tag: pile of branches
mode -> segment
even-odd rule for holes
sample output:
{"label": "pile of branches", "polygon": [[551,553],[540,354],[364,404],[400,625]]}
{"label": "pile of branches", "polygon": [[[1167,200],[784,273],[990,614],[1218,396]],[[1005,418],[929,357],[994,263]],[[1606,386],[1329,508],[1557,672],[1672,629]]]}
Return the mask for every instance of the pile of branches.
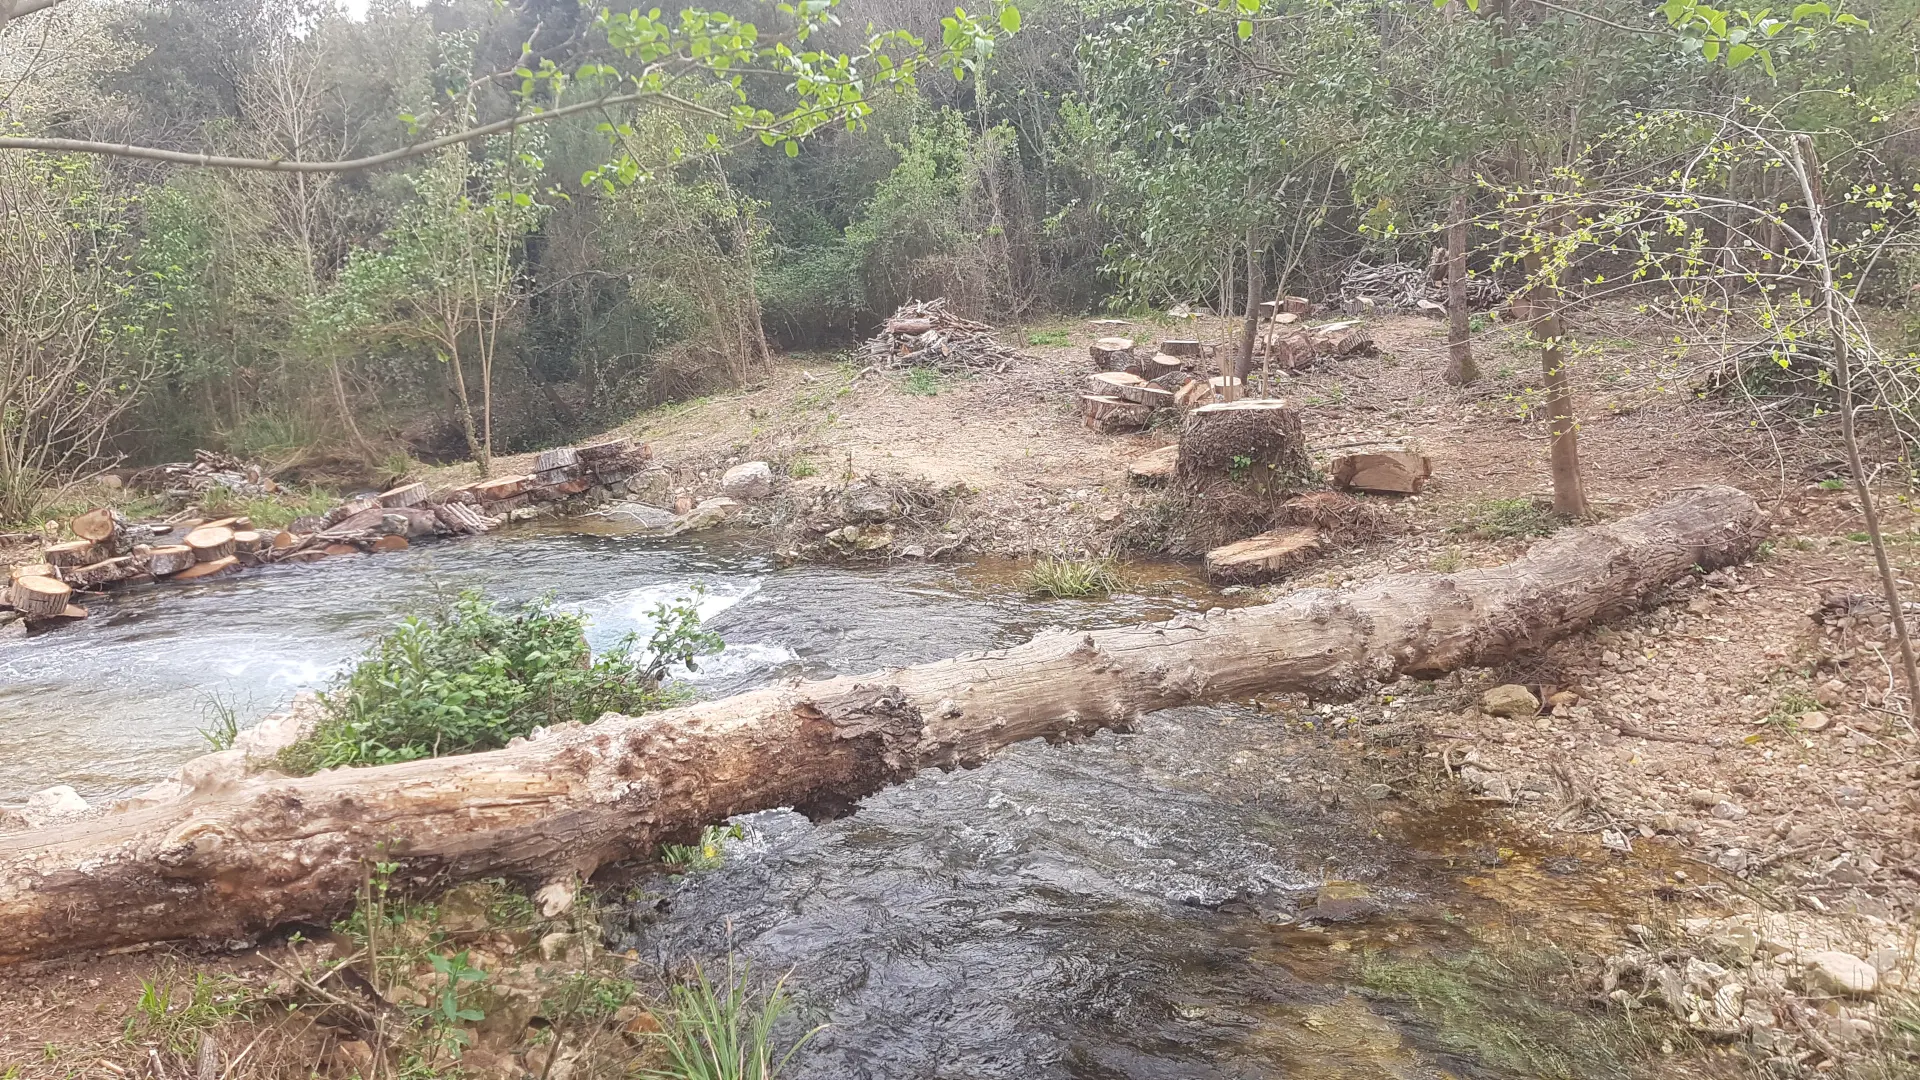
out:
{"label": "pile of branches", "polygon": [[[1340,290],[1343,299],[1369,299],[1379,305],[1404,310],[1417,310],[1423,302],[1444,306],[1448,300],[1445,280],[1436,280],[1428,270],[1406,263],[1391,263],[1373,267],[1356,264],[1343,275]],[[1467,282],[1467,302],[1470,309],[1483,310],[1495,307],[1504,301],[1506,294],[1498,282],[1489,277],[1468,277]]]}
{"label": "pile of branches", "polygon": [[193,461],[162,464],[141,470],[129,479],[129,485],[136,488],[159,491],[174,500],[189,501],[215,488],[225,488],[240,496],[258,496],[272,494],[278,487],[262,466],[219,452],[196,449]]}
{"label": "pile of branches", "polygon": [[929,367],[945,372],[970,371],[1003,371],[1021,354],[998,341],[993,327],[961,318],[947,310],[947,301],[943,298],[922,302],[910,302],[900,307],[873,338],[864,345],[864,354],[874,366],[890,368]]}

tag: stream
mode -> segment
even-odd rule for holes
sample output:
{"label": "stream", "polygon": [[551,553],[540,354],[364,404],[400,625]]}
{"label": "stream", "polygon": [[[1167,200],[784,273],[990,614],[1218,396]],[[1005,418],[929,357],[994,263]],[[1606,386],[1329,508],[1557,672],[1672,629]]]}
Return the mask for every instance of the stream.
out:
{"label": "stream", "polygon": [[[815,823],[787,811],[749,815],[716,868],[644,879],[608,930],[611,944],[654,973],[746,965],[760,978],[788,974],[798,1005],[783,1026],[790,1037],[823,1023],[785,1075],[810,1080],[1049,1078],[1176,1080],[1615,1074],[1567,1056],[1578,1032],[1566,1027],[1512,1061],[1480,1054],[1481,1039],[1356,990],[1476,954],[1489,936],[1533,941],[1544,930],[1515,915],[1514,890],[1551,899],[1564,918],[1590,929],[1617,915],[1584,878],[1539,872],[1553,861],[1499,847],[1478,817],[1453,814],[1413,827],[1397,812],[1357,806],[1278,720],[1250,707],[1174,709],[1145,718],[1134,735],[1103,734],[1072,746],[1018,745],[977,770],[924,776],[868,798],[852,817]],[[1042,601],[1024,593],[1011,564],[899,564],[881,568],[785,567],[721,537],[696,544],[572,528],[519,530],[372,558],[345,558],[133,593],[97,604],[85,623],[0,644],[0,802],[61,782],[96,800],[157,781],[198,752],[216,699],[249,720],[330,679],[406,611],[468,586],[508,600],[545,594],[587,615],[596,647],[648,629],[650,608],[702,586],[701,610],[729,645],[692,678],[703,694],[721,695],[794,674],[856,673],[1013,643],[1048,625],[1094,626],[1161,618],[1223,602],[1177,566],[1136,568],[1137,592],[1096,601]],[[1479,1008],[1502,1013],[1514,988],[1496,978]],[[1500,1031],[1489,1045],[1531,1047],[1530,1035]]]}

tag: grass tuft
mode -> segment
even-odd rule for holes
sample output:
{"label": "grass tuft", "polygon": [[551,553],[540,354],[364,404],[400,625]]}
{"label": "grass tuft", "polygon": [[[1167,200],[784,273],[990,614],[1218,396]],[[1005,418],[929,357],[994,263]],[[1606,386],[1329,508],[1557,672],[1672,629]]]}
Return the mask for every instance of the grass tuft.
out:
{"label": "grass tuft", "polygon": [[903,380],[903,388],[907,393],[922,396],[936,396],[940,389],[940,375],[935,369],[916,366],[908,370]]}
{"label": "grass tuft", "polygon": [[666,1068],[645,1070],[640,1074],[658,1080],[775,1080],[793,1057],[822,1028],[816,1027],[782,1049],[773,1030],[793,1006],[785,987],[786,976],[763,988],[753,986],[747,964],[736,965],[730,954],[724,979],[717,986],[697,964],[690,979],[670,987],[666,1009],[657,1015],[662,1029],[655,1036],[664,1049]]}
{"label": "grass tuft", "polygon": [[1071,344],[1071,334],[1065,330],[1044,330],[1031,332],[1027,338],[1027,345],[1032,346],[1066,346]]}
{"label": "grass tuft", "polygon": [[1125,581],[1114,559],[1103,557],[1079,557],[1047,556],[1036,561],[1025,573],[1025,583],[1031,592],[1055,598],[1076,598],[1110,593],[1125,588]]}
{"label": "grass tuft", "polygon": [[1504,539],[1547,536],[1558,530],[1562,523],[1549,506],[1530,498],[1484,499],[1469,507],[1464,519],[1452,530],[1484,539]]}

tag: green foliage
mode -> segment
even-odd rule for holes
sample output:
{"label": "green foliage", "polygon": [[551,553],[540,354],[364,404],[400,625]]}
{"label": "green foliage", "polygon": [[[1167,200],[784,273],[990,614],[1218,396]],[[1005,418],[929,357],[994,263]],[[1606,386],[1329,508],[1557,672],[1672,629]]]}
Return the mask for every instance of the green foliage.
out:
{"label": "green foliage", "polygon": [[213,487],[199,497],[198,504],[203,512],[215,517],[242,516],[250,518],[256,528],[281,528],[300,517],[321,515],[340,502],[337,494],[318,488],[283,489],[275,494],[262,496],[242,496],[225,487]]}
{"label": "green foliage", "polygon": [[1079,598],[1119,591],[1125,587],[1125,579],[1114,559],[1102,557],[1074,557],[1046,556],[1036,561],[1024,574],[1028,591],[1055,598]]}
{"label": "green foliage", "polygon": [[941,377],[937,370],[925,367],[915,367],[908,370],[903,379],[902,387],[907,393],[920,396],[936,396],[939,392]]}
{"label": "green foliage", "polygon": [[226,980],[217,980],[201,972],[195,972],[190,982],[179,983],[170,971],[151,979],[143,978],[134,1014],[126,1020],[125,1038],[158,1044],[175,1053],[186,1053],[195,1049],[200,1034],[239,1014],[250,1001],[246,988]]}
{"label": "green foliage", "polygon": [[232,748],[240,730],[239,711],[236,703],[215,691],[207,696],[205,708],[209,719],[208,726],[198,729],[198,733],[213,751],[218,752]]}
{"label": "green foliage", "polygon": [[1487,539],[1507,539],[1546,536],[1557,530],[1562,524],[1553,514],[1549,506],[1530,498],[1495,498],[1482,500],[1467,507],[1462,520],[1453,527],[1453,531]]}
{"label": "green foliage", "polygon": [[682,873],[711,869],[721,864],[725,845],[728,841],[743,839],[745,834],[741,826],[735,824],[723,826],[708,826],[703,830],[699,843],[692,845],[667,844],[662,846],[660,858],[662,862]]}
{"label": "green foliage", "polygon": [[534,601],[508,612],[471,590],[425,616],[410,616],[373,646],[367,656],[322,695],[327,714],[311,737],[281,753],[281,764],[299,774],[342,765],[380,764],[498,748],[538,727],[570,721],[590,723],[606,712],[639,713],[677,703],[685,696],[661,685],[667,674],[721,648],[718,636],[702,629],[692,602],[658,606],[654,613],[657,625],[641,657],[632,637],[594,657],[584,636],[585,617],[556,610],[550,601]]}
{"label": "green foliage", "polygon": [[670,987],[666,1009],[659,1016],[663,1028],[657,1035],[667,1065],[663,1068],[645,1070],[642,1074],[655,1080],[776,1080],[794,1055],[822,1028],[814,1028],[783,1048],[776,1039],[775,1028],[794,1005],[782,978],[762,988],[752,982],[748,965],[729,956],[726,973],[717,986],[696,963],[691,977]]}
{"label": "green foliage", "polygon": [[796,457],[788,463],[786,472],[791,479],[802,479],[818,475],[818,468],[810,459],[803,457]]}
{"label": "green foliage", "polygon": [[1027,344],[1031,346],[1067,346],[1071,344],[1071,333],[1065,330],[1047,330],[1031,332],[1027,337]]}

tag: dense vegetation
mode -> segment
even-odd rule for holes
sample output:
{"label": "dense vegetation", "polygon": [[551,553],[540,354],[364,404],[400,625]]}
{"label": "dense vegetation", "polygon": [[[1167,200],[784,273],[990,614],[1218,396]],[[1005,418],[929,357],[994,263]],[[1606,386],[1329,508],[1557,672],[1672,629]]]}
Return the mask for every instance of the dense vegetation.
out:
{"label": "dense vegetation", "polygon": [[878,0],[601,14],[557,0],[380,2],[358,19],[315,0],[69,0],[0,28],[0,132],[256,158],[356,159],[545,108],[556,117],[365,169],[300,173],[188,167],[113,154],[0,149],[0,520],[26,517],[47,486],[119,455],[152,460],[197,444],[342,471],[401,451],[440,461],[546,444],[751,373],[774,348],[842,343],[910,296],[947,295],[966,313],[1006,321],[1046,312],[1196,303],[1231,312],[1279,288],[1329,292],[1353,259],[1425,261],[1447,224],[1471,219],[1474,270],[1548,279],[1571,295],[1611,294],[1621,284],[1697,284],[1694,313],[1754,321],[1732,362],[1791,368],[1802,329],[1767,285],[1811,266],[1786,162],[1791,132],[1810,132],[1832,170],[1841,281],[1884,307],[1909,303],[1920,269],[1909,242],[1917,175],[1915,0],[1873,0],[1752,14],[1681,0],[1553,4],[1538,0],[1239,0],[1233,5],[1046,0],[964,16]]}
{"label": "dense vegetation", "polygon": [[322,695],[326,716],[311,737],[281,753],[281,764],[298,774],[343,765],[382,764],[499,748],[539,727],[566,722],[591,723],[605,712],[643,713],[685,700],[685,695],[663,684],[669,674],[721,649],[719,636],[703,629],[692,603],[661,604],[651,613],[656,625],[643,649],[630,637],[595,656],[587,643],[584,616],[555,609],[550,601],[534,601],[509,610],[469,590],[435,611],[407,618],[370,648],[367,655]]}

